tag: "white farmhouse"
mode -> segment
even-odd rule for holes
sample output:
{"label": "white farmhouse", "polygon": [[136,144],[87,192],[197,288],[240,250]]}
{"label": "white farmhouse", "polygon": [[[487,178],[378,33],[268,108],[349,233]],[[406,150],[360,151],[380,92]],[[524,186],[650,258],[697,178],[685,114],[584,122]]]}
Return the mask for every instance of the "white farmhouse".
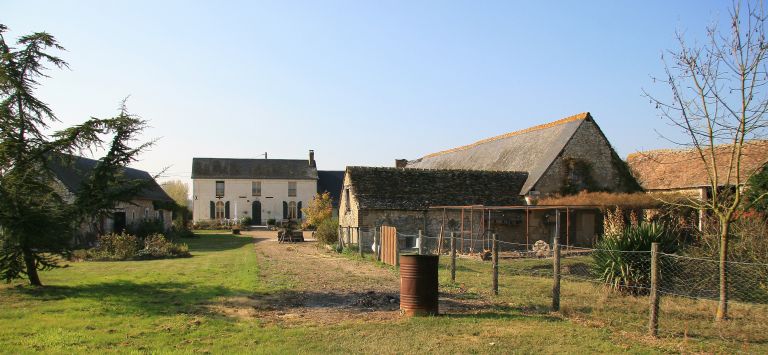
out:
{"label": "white farmhouse", "polygon": [[301,208],[306,207],[317,192],[318,174],[314,157],[314,152],[309,150],[309,160],[269,159],[197,158],[193,158],[192,168],[193,192],[193,221],[216,220],[251,217],[254,224],[265,224],[269,219],[282,220],[302,220]]}

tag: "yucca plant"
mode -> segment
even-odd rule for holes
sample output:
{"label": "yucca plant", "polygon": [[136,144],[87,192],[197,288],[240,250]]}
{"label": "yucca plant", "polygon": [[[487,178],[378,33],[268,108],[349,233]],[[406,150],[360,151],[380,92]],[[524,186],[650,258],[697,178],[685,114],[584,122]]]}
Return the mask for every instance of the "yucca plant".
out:
{"label": "yucca plant", "polygon": [[605,283],[610,288],[621,293],[637,295],[646,294],[650,285],[651,244],[655,242],[659,243],[659,252],[674,253],[678,248],[678,237],[664,224],[643,222],[635,226],[626,227],[621,234],[604,236],[596,245],[596,249],[593,253],[594,265],[594,270],[600,281]]}

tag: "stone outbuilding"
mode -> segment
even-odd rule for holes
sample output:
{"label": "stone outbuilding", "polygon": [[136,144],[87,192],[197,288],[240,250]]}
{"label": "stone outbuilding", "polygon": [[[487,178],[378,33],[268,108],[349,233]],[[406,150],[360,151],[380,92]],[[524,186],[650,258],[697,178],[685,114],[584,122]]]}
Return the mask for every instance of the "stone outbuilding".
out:
{"label": "stone outbuilding", "polygon": [[529,175],[518,194],[534,196],[541,194],[567,194],[584,190],[595,191],[630,192],[639,191],[640,187],[630,173],[624,161],[618,156],[597,124],[589,113],[582,113],[567,118],[517,131],[481,140],[477,142],[431,154],[412,161],[397,160],[395,164],[405,168],[430,169],[460,169],[490,171],[518,171],[525,172]]}
{"label": "stone outbuilding", "polygon": [[[143,222],[156,221],[162,224],[165,230],[170,230],[172,223],[172,211],[175,203],[147,171],[131,168],[124,168],[122,174],[128,181],[143,181],[147,185],[128,202],[119,202],[109,216],[92,221],[81,226],[75,242],[81,244],[92,242],[97,234],[102,233],[120,232],[137,226]],[[100,161],[83,157],[71,156],[66,160],[52,159],[50,167],[58,184],[63,199],[72,203],[83,185],[92,175]]]}
{"label": "stone outbuilding", "polygon": [[430,209],[430,206],[448,205],[458,206],[469,205],[523,205],[523,200],[519,192],[527,177],[527,173],[457,170],[435,170],[353,166],[346,169],[340,205],[339,220],[341,228],[364,229],[374,228],[382,225],[395,226],[400,233],[414,234],[421,230],[429,236],[437,236],[440,232],[441,224],[444,219],[457,221],[461,219],[460,212],[453,211],[444,216],[442,210]]}
{"label": "stone outbuilding", "polygon": [[[628,155],[627,160],[631,170],[645,191],[652,192],[676,192],[691,196],[705,199],[712,195],[712,183],[707,171],[711,168],[709,152],[705,151],[706,165],[696,149],[661,149],[638,152]],[[768,161],[768,141],[760,140],[745,143],[742,149],[742,157],[739,172],[740,177],[739,185],[745,184],[750,176],[762,169]],[[716,167],[719,178],[715,185],[722,187],[729,185],[736,185],[735,163],[732,167],[730,158],[733,145],[722,145],[715,148]]]}

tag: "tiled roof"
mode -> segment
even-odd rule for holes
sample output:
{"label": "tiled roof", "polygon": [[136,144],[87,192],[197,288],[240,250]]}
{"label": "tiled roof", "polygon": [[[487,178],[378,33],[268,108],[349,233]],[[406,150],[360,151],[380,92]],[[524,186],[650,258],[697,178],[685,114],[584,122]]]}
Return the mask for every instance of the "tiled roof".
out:
{"label": "tiled roof", "polygon": [[[52,159],[49,166],[58,180],[62,182],[70,192],[77,193],[85,181],[99,162],[98,160],[81,157],[71,156],[72,160],[56,159]],[[161,202],[171,202],[173,201],[148,172],[141,170],[130,168],[125,168],[123,172],[125,178],[129,180],[144,180],[149,181],[148,185],[141,191],[137,194],[136,198],[144,199]]]}
{"label": "tiled roof", "polygon": [[191,179],[281,179],[314,180],[318,179],[318,175],[316,167],[310,165],[308,160],[268,159],[245,159],[223,158],[193,158],[192,171]]}
{"label": "tiled roof", "polygon": [[488,171],[411,169],[368,167],[347,167],[352,186],[361,208],[366,209],[423,210],[430,206],[449,205],[521,205],[522,201],[519,192],[528,174],[521,172],[498,172]]}
{"label": "tiled roof", "polygon": [[521,191],[523,195],[530,190],[560,153],[583,122],[592,120],[591,115],[586,112],[552,122],[489,138],[467,145],[427,155],[421,158],[408,162],[407,168],[440,169],[458,169],[500,171],[524,171],[528,173],[528,178]]}
{"label": "tiled roof", "polygon": [[[707,164],[704,163],[695,149],[663,149],[633,153],[628,156],[627,163],[640,184],[645,190],[663,190],[699,187],[710,185],[706,168],[711,160],[710,156],[705,155]],[[764,166],[768,160],[768,141],[750,141],[743,146],[743,156],[741,161],[740,182],[745,183],[749,176]],[[715,147],[718,176],[718,186],[736,183],[735,174],[731,174],[731,180],[726,180],[729,170],[732,145],[721,145]],[[735,173],[735,167],[730,172]]]}

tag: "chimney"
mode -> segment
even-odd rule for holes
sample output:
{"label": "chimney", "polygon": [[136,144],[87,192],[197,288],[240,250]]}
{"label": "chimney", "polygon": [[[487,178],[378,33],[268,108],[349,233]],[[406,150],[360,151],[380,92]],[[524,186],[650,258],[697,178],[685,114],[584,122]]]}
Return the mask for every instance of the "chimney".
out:
{"label": "chimney", "polygon": [[309,150],[309,166],[314,167],[316,167],[316,163],[314,157],[314,150]]}
{"label": "chimney", "polygon": [[408,162],[408,160],[406,159],[396,159],[395,162],[395,167],[398,168],[405,168]]}

